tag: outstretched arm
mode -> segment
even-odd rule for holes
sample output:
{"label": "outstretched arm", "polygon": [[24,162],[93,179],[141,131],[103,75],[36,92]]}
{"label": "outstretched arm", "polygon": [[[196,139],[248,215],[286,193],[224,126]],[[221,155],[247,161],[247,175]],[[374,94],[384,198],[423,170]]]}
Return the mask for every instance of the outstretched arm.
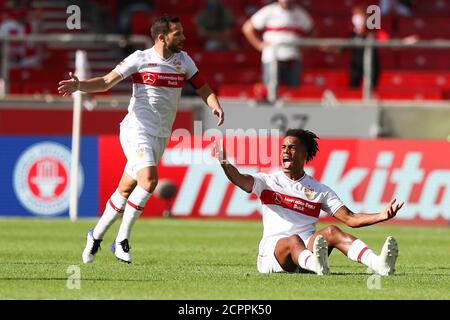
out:
{"label": "outstretched arm", "polygon": [[354,213],[345,206],[341,207],[334,215],[335,218],[349,226],[353,228],[363,227],[375,224],[381,222],[389,220],[396,216],[397,212],[404,206],[404,202],[394,205],[397,199],[392,199],[388,204],[382,212],[378,213],[371,214],[361,213]]}
{"label": "outstretched arm", "polygon": [[245,174],[241,174],[236,167],[235,167],[226,160],[226,153],[223,147],[223,142],[221,140],[219,145],[216,141],[215,148],[215,155],[218,159],[227,178],[234,184],[246,192],[251,194],[253,187],[254,183],[254,179],[251,175]]}
{"label": "outstretched arm", "polygon": [[64,80],[59,82],[58,92],[64,96],[67,96],[78,90],[85,92],[103,92],[108,90],[121,81],[122,79],[121,75],[114,71],[111,72],[102,77],[95,77],[87,80],[81,81],[71,72],[69,73],[70,79],[68,80]]}

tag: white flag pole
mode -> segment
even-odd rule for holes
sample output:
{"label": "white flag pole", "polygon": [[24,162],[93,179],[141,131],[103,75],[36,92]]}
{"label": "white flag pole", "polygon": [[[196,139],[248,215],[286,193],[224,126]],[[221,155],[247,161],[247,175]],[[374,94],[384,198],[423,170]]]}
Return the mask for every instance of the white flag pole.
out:
{"label": "white flag pole", "polygon": [[[78,216],[78,179],[79,169],[80,147],[81,121],[83,97],[83,93],[80,91],[76,91],[73,95],[74,106],[73,111],[72,143],[71,152],[71,161],[70,184],[70,191],[69,214],[71,221],[76,221]],[[76,68],[75,75],[81,80],[85,80],[87,77],[88,69],[86,52],[78,50],[77,49],[75,63]]]}

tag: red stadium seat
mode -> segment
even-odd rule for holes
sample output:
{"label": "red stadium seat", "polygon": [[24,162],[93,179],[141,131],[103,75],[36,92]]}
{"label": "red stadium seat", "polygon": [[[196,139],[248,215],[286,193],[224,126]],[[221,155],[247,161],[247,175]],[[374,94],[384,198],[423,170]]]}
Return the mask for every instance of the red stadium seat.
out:
{"label": "red stadium seat", "polygon": [[154,0],[153,2],[155,10],[159,11],[163,13],[179,15],[180,12],[187,12],[194,13],[200,9],[204,6],[204,1],[190,0]]}
{"label": "red stadium seat", "polygon": [[335,0],[331,1],[303,0],[299,0],[298,3],[306,9],[312,16],[319,15],[324,15],[331,14],[335,16],[351,16],[351,6],[359,1],[351,0]]}
{"label": "red stadium seat", "polygon": [[302,85],[307,85],[319,87],[341,86],[342,87],[347,86],[349,82],[348,77],[348,73],[345,71],[316,70],[311,70],[303,73],[302,78],[302,82],[301,80]]}
{"label": "red stadium seat", "polygon": [[228,84],[251,85],[260,82],[261,77],[260,72],[252,69],[244,69],[237,72],[230,70],[212,70],[204,69],[201,71],[207,83],[214,89],[218,89],[221,85]]}
{"label": "red stadium seat", "polygon": [[420,90],[408,88],[399,89],[387,88],[379,88],[377,92],[378,94],[378,98],[384,100],[405,100],[403,99],[410,100],[442,100],[442,91],[438,89],[434,88],[421,88]]}
{"label": "red stadium seat", "polygon": [[154,13],[151,11],[137,11],[132,13],[132,33],[135,34],[140,34],[149,35],[152,22],[152,18]]}
{"label": "red stadium seat", "polygon": [[321,52],[316,49],[309,49],[307,50],[303,50],[303,65],[305,69],[316,69],[320,68],[335,69],[344,69],[348,68],[349,64],[349,53],[345,52],[341,54],[337,54],[329,52]]}
{"label": "red stadium seat", "polygon": [[404,37],[412,35],[418,35],[421,39],[450,38],[450,19],[442,17],[415,17],[413,18],[399,17],[397,22],[398,26],[397,37]]}
{"label": "red stadium seat", "polygon": [[450,100],[450,90],[443,90],[442,93],[442,98],[445,100]]}
{"label": "red stadium seat", "polygon": [[255,89],[254,85],[245,85],[223,84],[225,85],[220,85],[218,91],[218,95],[222,98],[242,98],[240,99],[251,98],[249,99],[255,98]]}
{"label": "red stadium seat", "polygon": [[348,38],[350,34],[351,30],[351,20],[343,21],[341,17],[337,17],[332,15],[327,15],[329,16],[324,16],[314,17],[314,22],[316,29],[317,27],[318,36],[322,38]]}
{"label": "red stadium seat", "polygon": [[[234,30],[239,50],[209,52],[204,50],[202,41],[198,35],[195,19],[196,13],[205,6],[205,1],[191,0],[153,0],[153,10],[134,12],[132,18],[132,33],[149,35],[150,27],[154,17],[167,13],[179,16],[184,26],[184,32],[187,38],[184,49],[191,55],[208,83],[222,96],[260,99],[264,92],[261,83],[261,53],[255,50],[244,37],[241,30],[242,24],[256,10],[267,4],[268,0],[222,0],[232,11],[236,21]],[[379,49],[380,61],[382,73],[375,95],[381,99],[441,99],[450,97],[450,63],[447,50],[407,49]],[[302,50],[304,58],[301,85],[300,89],[280,88],[281,98],[304,99],[321,99],[325,90],[330,89],[338,99],[357,99],[361,97],[361,89],[352,90],[348,88],[349,81],[348,77],[350,56],[348,48],[341,55],[312,48]],[[439,38],[450,38],[450,2],[442,0],[414,1],[414,17],[387,16],[382,19],[382,29],[392,37],[404,37],[417,33],[422,39]],[[58,81],[67,76],[73,55],[69,50],[49,48],[45,44],[45,55],[42,69],[16,69],[10,71],[10,88],[12,93],[26,93],[30,94],[56,91]],[[365,0],[335,0],[331,1],[297,0],[312,16],[321,38],[337,37],[347,38],[351,29],[351,7],[355,4],[363,3]],[[95,0],[105,4],[106,0]],[[47,10],[60,10],[52,7]],[[0,8],[4,1],[0,0]]]}
{"label": "red stadium seat", "polygon": [[382,71],[388,69],[396,69],[398,64],[397,63],[397,53],[393,51],[390,49],[386,49],[380,48],[378,52],[379,52],[379,58],[381,69]]}
{"label": "red stadium seat", "polygon": [[409,49],[405,50],[398,50],[398,66],[403,69],[422,69],[449,70],[450,66],[450,61],[448,58],[448,50],[441,50],[433,49],[435,50],[417,49]]}
{"label": "red stadium seat", "polygon": [[384,87],[399,88],[415,88],[426,87],[445,88],[450,89],[450,72],[446,72],[414,71],[392,71],[390,72],[383,72],[381,76],[379,85]]}
{"label": "red stadium seat", "polygon": [[259,69],[261,64],[260,59],[260,53],[255,50],[248,50],[244,51],[240,50],[216,51],[190,50],[190,54],[199,67],[207,69],[220,69],[229,70],[235,68],[250,68]]}
{"label": "red stadium seat", "polygon": [[450,4],[448,1],[444,0],[429,0],[425,1],[414,1],[413,4],[413,11],[416,13],[420,13],[421,15],[432,16],[436,16],[449,17],[450,15]]}
{"label": "red stadium seat", "polygon": [[329,88],[309,86],[303,85],[299,89],[295,89],[284,87],[280,87],[279,94],[280,98],[285,99],[314,99],[312,100],[322,99],[326,91],[327,90],[333,94],[337,99],[361,99],[362,95],[361,90],[357,89],[350,89],[343,87],[333,87]]}
{"label": "red stadium seat", "polygon": [[286,87],[280,87],[278,92],[279,98],[287,100],[306,99],[320,99],[322,96],[324,90],[321,88],[313,86],[304,86],[298,89],[294,89]]}

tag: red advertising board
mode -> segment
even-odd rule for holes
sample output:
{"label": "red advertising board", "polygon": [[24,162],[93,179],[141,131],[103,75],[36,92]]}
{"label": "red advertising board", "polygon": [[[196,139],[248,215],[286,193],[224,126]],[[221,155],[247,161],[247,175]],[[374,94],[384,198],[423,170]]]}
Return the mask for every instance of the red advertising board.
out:
{"label": "red advertising board", "polygon": [[[334,190],[348,207],[355,212],[377,212],[383,209],[387,202],[394,197],[407,203],[397,217],[398,221],[409,222],[436,223],[446,223],[450,217],[450,143],[445,141],[366,139],[320,139],[319,144],[320,150],[314,160],[307,164],[307,172]],[[159,165],[159,181],[170,179],[178,188],[178,192],[171,204],[173,215],[179,217],[230,218],[260,218],[260,200],[253,195],[247,194],[230,183],[211,154],[212,140],[198,138],[194,141],[188,138],[178,141],[173,136]],[[280,138],[233,138],[226,139],[228,156],[241,172],[273,171],[278,170]],[[115,189],[122,173],[125,161],[117,136],[101,136],[99,140],[100,208],[103,208],[109,196]],[[153,196],[144,210],[143,216],[161,216],[165,206],[164,201]]]}

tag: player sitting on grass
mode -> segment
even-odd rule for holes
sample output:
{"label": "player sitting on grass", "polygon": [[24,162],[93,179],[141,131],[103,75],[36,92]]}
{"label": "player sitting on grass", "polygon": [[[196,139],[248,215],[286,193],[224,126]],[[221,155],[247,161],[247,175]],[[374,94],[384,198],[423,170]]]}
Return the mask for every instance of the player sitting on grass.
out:
{"label": "player sitting on grass", "polygon": [[286,134],[281,149],[280,156],[282,164],[282,171],[271,173],[242,174],[231,164],[227,161],[223,145],[216,145],[215,152],[228,179],[247,193],[254,193],[259,197],[262,203],[263,227],[263,237],[259,245],[259,253],[257,261],[257,268],[260,273],[285,272],[299,272],[302,268],[322,275],[329,274],[328,256],[333,248],[337,248],[350,259],[364,264],[380,275],[386,276],[394,274],[396,261],[398,254],[398,246],[396,240],[390,236],[386,239],[379,256],[375,254],[363,241],[341,230],[337,226],[331,225],[316,232],[316,225],[321,209],[352,228],[367,226],[392,219],[405,203],[395,205],[396,199],[391,200],[382,212],[374,214],[354,213],[347,208],[332,190],[304,172],[304,163],[312,160],[318,151],[317,136],[311,131],[299,129],[289,129]]}

